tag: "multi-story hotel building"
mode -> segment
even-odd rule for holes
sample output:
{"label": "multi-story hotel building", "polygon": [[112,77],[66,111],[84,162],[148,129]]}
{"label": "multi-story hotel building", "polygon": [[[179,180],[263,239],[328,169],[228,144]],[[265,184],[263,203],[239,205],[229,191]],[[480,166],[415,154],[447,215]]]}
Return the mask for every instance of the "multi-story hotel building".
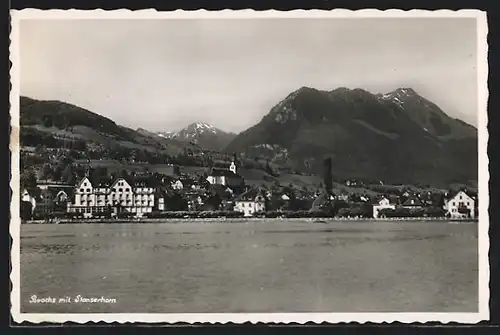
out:
{"label": "multi-story hotel building", "polygon": [[133,213],[137,216],[141,216],[145,213],[149,213],[153,211],[155,207],[155,196],[156,192],[155,188],[145,182],[134,183],[134,185],[130,182],[123,178],[118,178],[111,185],[103,184],[93,186],[89,178],[85,177],[76,185],[72,201],[68,205],[68,212],[77,213],[81,213],[86,217],[90,217],[111,211],[112,215],[116,215],[124,212]]}

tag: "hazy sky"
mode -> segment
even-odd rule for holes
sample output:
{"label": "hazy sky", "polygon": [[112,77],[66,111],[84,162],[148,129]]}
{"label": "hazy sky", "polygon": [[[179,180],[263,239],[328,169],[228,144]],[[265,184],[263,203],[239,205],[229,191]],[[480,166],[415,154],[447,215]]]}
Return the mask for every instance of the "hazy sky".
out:
{"label": "hazy sky", "polygon": [[238,132],[256,123],[277,103],[293,91],[303,86],[329,90],[339,87],[363,88],[375,93],[385,93],[400,87],[409,87],[438,104],[446,113],[477,125],[476,23],[474,19],[337,19],[329,19],[171,20],[23,20],[20,29],[21,75],[21,94],[34,98],[66,101],[108,117],[120,124],[134,128],[141,127],[153,130],[177,130],[194,121],[204,121],[225,130]]}

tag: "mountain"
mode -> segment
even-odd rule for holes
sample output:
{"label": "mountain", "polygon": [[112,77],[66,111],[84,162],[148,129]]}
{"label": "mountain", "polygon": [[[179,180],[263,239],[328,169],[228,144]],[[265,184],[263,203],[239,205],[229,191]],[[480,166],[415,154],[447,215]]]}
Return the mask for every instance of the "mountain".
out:
{"label": "mountain", "polygon": [[229,143],[237,134],[226,132],[203,122],[196,122],[189,125],[178,132],[158,132],[157,135],[164,138],[176,139],[176,140],[193,143],[200,146],[201,148],[209,150],[219,151],[226,147]]}
{"label": "mountain", "polygon": [[299,170],[322,174],[323,159],[331,156],[334,176],[338,179],[357,178],[390,183],[403,183],[445,185],[455,182],[477,181],[477,130],[462,121],[449,117],[436,105],[419,95],[412,89],[402,88],[390,93],[376,95],[361,89],[340,88],[330,91],[322,91],[307,87],[303,87],[289,95],[270,110],[259,123],[236,136],[226,148],[228,152],[244,152],[251,156],[264,156],[279,164],[287,164]]}
{"label": "mountain", "polygon": [[380,94],[376,96],[381,99],[390,101],[398,105],[411,119],[417,123],[426,131],[442,139],[451,138],[465,138],[477,136],[477,129],[457,118],[453,119],[446,114],[435,104],[419,95],[412,88],[400,88],[385,95]]}
{"label": "mountain", "polygon": [[118,125],[110,119],[69,103],[58,101],[37,100],[27,97],[20,97],[20,107],[21,145],[31,145],[40,141],[48,141],[55,144],[56,139],[70,139],[107,147],[120,147],[162,152],[168,154],[182,153],[186,147],[193,150],[200,150],[195,146],[187,143],[174,140],[164,139],[142,129],[138,131]]}

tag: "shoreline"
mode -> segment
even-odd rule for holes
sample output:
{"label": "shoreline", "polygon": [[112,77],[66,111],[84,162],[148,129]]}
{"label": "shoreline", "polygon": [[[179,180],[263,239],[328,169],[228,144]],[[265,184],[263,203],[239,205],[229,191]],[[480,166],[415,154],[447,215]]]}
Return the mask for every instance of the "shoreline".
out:
{"label": "shoreline", "polygon": [[48,222],[41,220],[30,220],[21,223],[24,224],[121,224],[134,223],[138,224],[145,223],[188,223],[193,222],[222,223],[241,222],[282,221],[308,221],[314,223],[324,223],[340,221],[353,221],[357,222],[364,221],[379,221],[377,222],[398,221],[408,222],[415,221],[437,221],[460,222],[478,222],[478,219],[464,218],[421,217],[401,218],[334,218],[330,217],[320,218],[256,218],[252,217],[234,218],[228,218],[223,217],[219,218],[146,218],[124,219],[86,219],[64,220],[56,222]]}

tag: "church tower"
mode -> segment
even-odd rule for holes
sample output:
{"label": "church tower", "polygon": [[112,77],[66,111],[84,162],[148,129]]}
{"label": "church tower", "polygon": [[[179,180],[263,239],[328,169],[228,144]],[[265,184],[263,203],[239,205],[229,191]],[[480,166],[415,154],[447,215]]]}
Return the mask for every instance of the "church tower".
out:
{"label": "church tower", "polygon": [[235,174],[236,174],[236,165],[234,160],[233,160],[230,165],[229,170]]}

